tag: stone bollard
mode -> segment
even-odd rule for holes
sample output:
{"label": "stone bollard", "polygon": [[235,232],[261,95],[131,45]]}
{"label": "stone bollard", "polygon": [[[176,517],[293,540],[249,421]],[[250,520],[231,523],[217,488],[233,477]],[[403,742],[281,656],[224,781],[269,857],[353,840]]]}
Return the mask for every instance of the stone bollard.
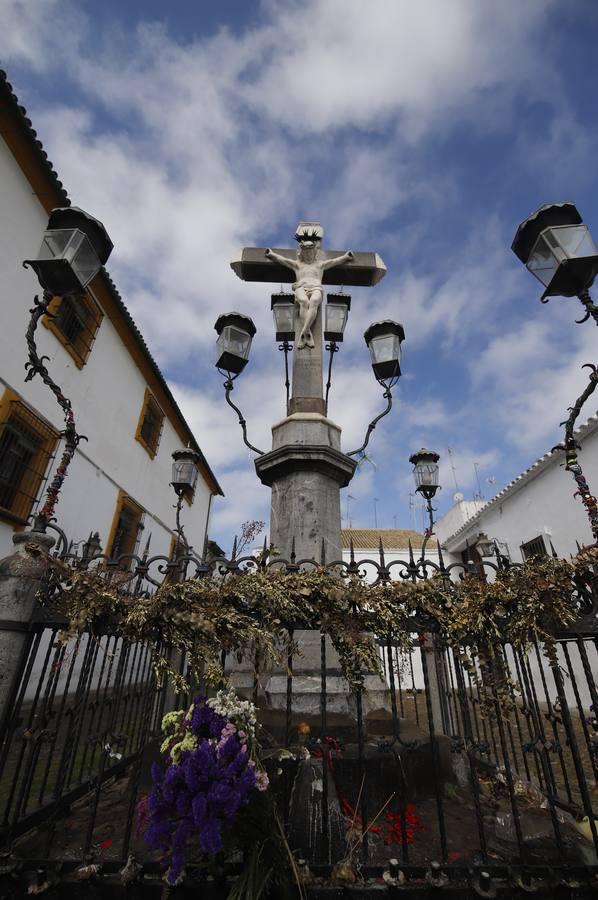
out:
{"label": "stone bollard", "polygon": [[17,694],[29,645],[28,625],[31,621],[37,602],[37,595],[49,565],[49,552],[55,541],[53,537],[40,532],[26,531],[13,534],[14,552],[0,562],[0,741],[4,736]]}

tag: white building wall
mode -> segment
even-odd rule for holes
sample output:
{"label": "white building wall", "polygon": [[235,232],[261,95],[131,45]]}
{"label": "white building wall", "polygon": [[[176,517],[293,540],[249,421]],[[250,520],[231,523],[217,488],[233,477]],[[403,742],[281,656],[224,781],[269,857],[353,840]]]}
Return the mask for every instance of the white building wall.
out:
{"label": "white building wall", "polygon": [[[104,315],[86,364],[80,370],[54,335],[41,324],[37,332],[38,352],[49,357],[47,364],[50,373],[72,403],[79,432],[89,438],[80,447],[70,469],[56,509],[57,523],[71,539],[78,542],[97,530],[104,548],[111,528],[119,489],[123,490],[150,514],[145,516],[143,542],[151,532],[151,553],[168,553],[174,524],[174,494],[170,486],[172,453],[182,442],[167,417],[155,459],[134,439],[146,389],[149,385],[108,317]],[[2,326],[0,330],[0,391],[8,386],[58,431],[63,427],[62,413],[52,394],[38,378],[24,384],[26,353],[25,333],[34,295],[41,292],[35,275],[21,266],[22,259],[36,255],[48,217],[4,141],[0,138],[0,271],[2,275]],[[211,490],[200,474],[193,504],[183,506],[182,517],[190,544],[201,554],[208,521]],[[11,553],[14,525],[0,521],[0,557]]]}
{"label": "white building wall", "polygon": [[[551,543],[559,557],[568,558],[577,552],[577,542],[591,545],[594,541],[585,509],[579,498],[573,497],[576,487],[572,474],[564,470],[564,454],[558,451],[542,458],[473,516],[465,527],[455,530],[454,506],[437,524],[437,534],[446,553],[446,562],[460,562],[462,552],[475,544],[480,532],[506,545],[512,562],[523,562],[521,544],[542,535],[547,552],[551,553]],[[579,460],[591,489],[598,491],[598,417],[593,417],[579,430],[577,438],[581,446]],[[583,708],[589,713],[591,697],[577,648],[571,644],[569,649],[572,668]],[[559,660],[562,668],[567,699],[572,709],[576,711],[576,699],[564,654],[559,650]],[[541,685],[540,669],[534,651],[528,657],[534,682]],[[548,674],[550,700],[554,701],[557,692],[545,660],[543,665]],[[595,664],[595,649],[589,648],[591,664]],[[492,569],[487,569],[488,578],[493,578]],[[458,569],[452,574],[457,577]]]}
{"label": "white building wall", "polygon": [[[576,487],[572,474],[564,469],[564,453],[556,452],[544,458],[491,501],[471,520],[469,525],[457,531],[453,526],[453,508],[437,525],[437,535],[453,560],[457,559],[468,544],[473,546],[479,533],[484,532],[490,537],[507,544],[511,559],[516,562],[522,561],[521,544],[543,535],[548,553],[551,541],[559,557],[566,558],[577,552],[576,540],[581,544],[594,543],[585,508],[579,498],[573,498]],[[598,492],[598,420],[592,419],[579,433],[580,451],[579,460],[591,489]]]}

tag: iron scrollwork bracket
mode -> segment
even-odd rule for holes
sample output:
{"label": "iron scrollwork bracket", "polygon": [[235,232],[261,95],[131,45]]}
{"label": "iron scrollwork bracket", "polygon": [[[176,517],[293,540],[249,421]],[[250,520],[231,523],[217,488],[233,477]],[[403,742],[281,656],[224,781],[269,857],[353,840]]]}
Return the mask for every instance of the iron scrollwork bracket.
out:
{"label": "iron scrollwork bracket", "polygon": [[230,394],[234,388],[234,378],[229,375],[224,383],[225,395],[226,403],[237,413],[239,424],[242,430],[243,440],[246,446],[251,450],[259,455],[259,456],[264,455],[264,451],[262,451],[249,442],[247,435],[246,421],[238,407],[234,404],[230,398]]}
{"label": "iron scrollwork bracket", "polygon": [[27,372],[25,382],[31,381],[37,374],[52,392],[63,411],[66,428],[60,434],[65,440],[64,450],[51,482],[47,488],[44,503],[34,520],[34,530],[44,533],[49,522],[54,521],[54,510],[71,461],[81,440],[88,440],[85,436],[79,434],[76,429],[75,420],[71,402],[63,393],[60,387],[51,377],[45,364],[47,356],[39,356],[35,339],[35,333],[40,319],[45,315],[52,316],[48,309],[54,294],[45,290],[41,301],[37,295],[34,298],[34,307],[30,310],[31,316],[26,333],[29,360],[25,365]]}
{"label": "iron scrollwork bracket", "polygon": [[367,429],[364,441],[359,448],[348,453],[347,456],[355,456],[363,454],[369,442],[372,433],[376,427],[377,423],[391,411],[392,405],[392,399],[391,384],[387,384],[382,381],[378,381],[384,388],[383,398],[387,400],[387,406],[383,411],[370,422]]}

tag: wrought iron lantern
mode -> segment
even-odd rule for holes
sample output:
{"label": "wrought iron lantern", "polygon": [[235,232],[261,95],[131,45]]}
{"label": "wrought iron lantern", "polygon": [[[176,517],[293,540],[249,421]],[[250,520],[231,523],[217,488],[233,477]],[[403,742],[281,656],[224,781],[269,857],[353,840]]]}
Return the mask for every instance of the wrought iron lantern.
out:
{"label": "wrought iron lantern", "polygon": [[294,294],[280,293],[271,295],[271,307],[274,319],[277,342],[293,342],[295,338],[295,313]]}
{"label": "wrought iron lantern", "polygon": [[414,466],[413,473],[416,486],[416,491],[422,494],[427,500],[431,500],[435,495],[439,486],[439,465],[438,467],[439,454],[433,451],[422,448],[409,458],[410,463]]}
{"label": "wrought iron lantern", "polygon": [[397,378],[401,375],[400,362],[401,344],[405,337],[403,325],[390,320],[385,320],[371,324],[364,334],[364,338],[370,352],[372,367],[377,380],[382,381]]}
{"label": "wrought iron lantern", "polygon": [[198,452],[190,448],[186,448],[173,452],[172,456],[173,460],[172,469],[172,485],[177,495],[186,494],[192,494],[196,486],[198,475],[198,471],[197,464],[201,458]]}
{"label": "wrought iron lantern", "polygon": [[590,233],[574,204],[569,202],[543,205],[519,226],[512,244],[512,250],[531,272],[545,287],[542,299],[553,295],[576,296],[591,286],[598,271],[598,251]]}
{"label": "wrought iron lantern", "polygon": [[494,540],[490,538],[482,531],[478,536],[475,547],[480,556],[485,558],[494,556],[496,551],[496,544]]}
{"label": "wrought iron lantern", "polygon": [[95,532],[91,532],[88,538],[84,543],[82,547],[82,559],[90,560],[102,553],[102,547],[98,531]]}
{"label": "wrought iron lantern", "polygon": [[351,296],[343,293],[331,293],[327,295],[327,301],[325,311],[325,324],[324,337],[325,341],[337,343],[342,342],[345,329],[351,304]]}
{"label": "wrought iron lantern", "polygon": [[50,213],[48,224],[43,236],[41,247],[35,259],[26,260],[24,264],[33,268],[43,289],[60,296],[82,292],[108,259],[113,248],[113,244],[103,224],[77,207],[55,208]]}
{"label": "wrought iron lantern", "polygon": [[218,317],[214,327],[218,334],[217,347],[217,368],[235,376],[241,373],[247,364],[253,336],[256,332],[256,328],[251,318],[236,312],[232,312]]}

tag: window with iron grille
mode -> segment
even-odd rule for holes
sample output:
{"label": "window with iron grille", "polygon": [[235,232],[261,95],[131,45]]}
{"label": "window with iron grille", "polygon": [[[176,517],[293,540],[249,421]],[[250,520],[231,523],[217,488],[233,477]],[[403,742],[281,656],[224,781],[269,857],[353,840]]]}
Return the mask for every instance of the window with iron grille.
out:
{"label": "window with iron grille", "polygon": [[76,296],[55,297],[51,302],[48,309],[49,316],[44,317],[43,321],[46,326],[58,339],[72,357],[79,368],[83,367],[89,355],[102,318],[102,312],[92,298],[87,293]]}
{"label": "window with iron grille", "polygon": [[548,555],[546,549],[543,537],[541,535],[527,542],[521,544],[521,550],[524,560],[528,560],[534,557],[545,557]]}
{"label": "window with iron grille", "polygon": [[[142,522],[144,511],[135,501],[124,492],[120,491],[118,496],[116,509],[111,531],[108,541],[106,553],[112,561],[122,556],[135,553],[143,526]],[[128,569],[130,560],[123,563]]]}
{"label": "window with iron grille", "polygon": [[164,414],[150,391],[146,389],[143,406],[139,420],[136,435],[136,439],[141,443],[152,458],[156,455],[161,435],[164,419]]}
{"label": "window with iron grille", "polygon": [[0,516],[22,524],[26,523],[39,493],[39,489],[55,449],[58,436],[56,432],[35,414],[11,390],[6,390],[0,401]]}

